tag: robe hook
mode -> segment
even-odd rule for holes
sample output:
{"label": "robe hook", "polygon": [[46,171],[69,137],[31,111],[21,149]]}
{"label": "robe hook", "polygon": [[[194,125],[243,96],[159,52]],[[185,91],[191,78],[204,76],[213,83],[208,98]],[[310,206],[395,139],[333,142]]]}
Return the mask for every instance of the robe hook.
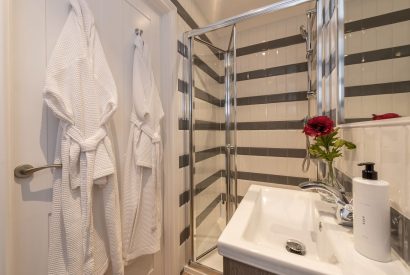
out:
{"label": "robe hook", "polygon": [[135,29],[135,34],[138,36],[142,36],[143,32],[143,30],[138,28]]}

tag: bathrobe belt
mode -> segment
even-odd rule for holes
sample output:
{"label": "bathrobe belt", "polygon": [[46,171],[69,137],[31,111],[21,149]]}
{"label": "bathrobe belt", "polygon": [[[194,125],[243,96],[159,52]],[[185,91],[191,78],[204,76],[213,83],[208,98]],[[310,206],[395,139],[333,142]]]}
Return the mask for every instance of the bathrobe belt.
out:
{"label": "bathrobe belt", "polygon": [[136,126],[136,128],[145,134],[149,137],[150,137],[152,143],[154,144],[158,144],[161,142],[161,138],[159,134],[152,131],[152,130],[148,125],[141,122],[135,114],[136,113],[131,113],[130,121]]}
{"label": "bathrobe belt", "polygon": [[[69,151],[68,158],[63,165],[63,172],[67,173],[65,178],[68,180],[72,190],[80,188],[80,204],[81,213],[75,213],[67,200],[62,199],[62,211],[64,222],[66,223],[65,230],[67,240],[67,248],[68,258],[75,259],[81,255],[83,268],[83,274],[93,274],[94,268],[93,252],[92,229],[92,188],[93,184],[103,185],[107,183],[107,179],[101,177],[107,176],[114,173],[115,169],[106,147],[111,145],[104,127],[97,129],[93,135],[87,138],[84,138],[78,128],[72,125],[66,125],[65,132],[69,139],[66,139],[66,146]],[[79,217],[81,220],[81,227],[72,225],[78,222]],[[71,188],[64,188],[68,191]]]}

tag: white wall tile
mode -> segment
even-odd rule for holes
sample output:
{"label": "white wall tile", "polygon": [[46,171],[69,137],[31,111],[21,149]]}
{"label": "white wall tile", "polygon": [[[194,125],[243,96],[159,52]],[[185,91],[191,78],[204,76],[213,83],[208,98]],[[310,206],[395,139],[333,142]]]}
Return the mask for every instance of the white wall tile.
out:
{"label": "white wall tile", "polygon": [[366,18],[375,16],[378,14],[377,7],[377,6],[374,0],[362,0],[362,18]]}
{"label": "white wall tile", "polygon": [[348,54],[357,53],[362,51],[362,33],[360,32],[350,32],[352,33],[345,34],[345,53]]}
{"label": "white wall tile", "polygon": [[371,62],[367,63],[363,63],[361,67],[362,69],[362,84],[364,85],[377,83],[377,68],[374,63],[375,62]]}
{"label": "white wall tile", "polygon": [[[378,49],[389,48],[398,45],[393,45],[393,26],[391,25],[387,25],[381,27],[375,28],[376,32],[377,41],[376,48]],[[385,1],[383,0],[383,2],[391,2],[389,1]]]}
{"label": "white wall tile", "polygon": [[405,174],[406,163],[405,136],[405,128],[402,126],[381,127],[381,160],[379,170],[379,178],[388,181],[390,184],[390,197],[392,204],[396,209],[401,210],[401,206],[403,206],[405,202],[405,189],[407,184]]}
{"label": "white wall tile", "polygon": [[[349,97],[345,98],[345,117],[348,118],[357,118],[362,117],[362,98],[364,97]],[[377,106],[376,104],[375,108]]]}
{"label": "white wall tile", "polygon": [[393,60],[389,59],[391,60],[385,60],[377,62],[374,62],[376,66],[376,78],[377,83],[393,82]]}
{"label": "white wall tile", "polygon": [[350,65],[345,67],[345,85],[346,87],[353,86],[361,85],[362,81],[362,68],[361,64],[357,64],[353,65]]}
{"label": "white wall tile", "polygon": [[242,171],[269,174],[283,175],[287,175],[287,164],[288,158],[287,158],[256,156],[239,155],[237,158],[238,171]]}
{"label": "white wall tile", "polygon": [[401,93],[397,94],[393,94],[391,95],[392,99],[392,110],[401,116],[406,117],[406,116],[410,116],[410,103],[409,105],[410,99],[410,95],[407,93]]}
{"label": "white wall tile", "polygon": [[[393,10],[393,1],[387,0],[389,1],[383,0],[377,0],[377,4],[376,2],[377,8],[377,15],[379,15],[392,12]],[[373,4],[374,6],[374,3]]]}
{"label": "white wall tile", "polygon": [[361,110],[360,118],[371,118],[373,113],[378,113],[377,110],[379,100],[378,100],[377,96],[365,96],[367,97],[362,97],[362,103],[363,103],[360,108]]}
{"label": "white wall tile", "polygon": [[404,22],[393,24],[393,45],[405,45],[409,44],[410,40],[410,21],[404,21]]}
{"label": "white wall tile", "polygon": [[377,113],[380,114],[384,114],[392,111],[393,109],[393,104],[392,95],[390,94],[387,94],[383,95],[377,95]]}
{"label": "white wall tile", "polygon": [[410,8],[410,0],[395,0],[391,1],[393,2],[393,9],[394,11]]}
{"label": "white wall tile", "polygon": [[410,127],[408,124],[405,128],[405,143],[404,145],[406,148],[405,152],[406,156],[406,168],[405,166],[406,174],[404,179],[406,183],[402,186],[405,200],[403,205],[399,205],[403,213],[406,217],[410,217],[410,182],[409,184],[410,178],[410,131]]}
{"label": "white wall tile", "polygon": [[396,81],[403,81],[410,80],[410,57],[406,57],[402,58],[397,58],[393,60],[393,80]]}
{"label": "white wall tile", "polygon": [[350,22],[362,19],[363,17],[362,13],[361,0],[349,0],[345,2],[345,18],[346,22]]}

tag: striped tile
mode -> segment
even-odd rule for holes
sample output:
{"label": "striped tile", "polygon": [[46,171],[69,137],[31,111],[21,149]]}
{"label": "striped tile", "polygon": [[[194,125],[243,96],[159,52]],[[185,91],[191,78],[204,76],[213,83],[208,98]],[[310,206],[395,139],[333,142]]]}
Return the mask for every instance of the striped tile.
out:
{"label": "striped tile", "polygon": [[187,119],[180,118],[178,122],[178,129],[181,130],[189,130],[189,120]]}
{"label": "striped tile", "polygon": [[252,105],[262,104],[279,103],[286,102],[299,101],[303,101],[307,100],[307,92],[305,91],[301,91],[299,92],[294,92],[286,93],[274,94],[258,96],[244,97],[237,98],[237,106]]}
{"label": "striped tile", "polygon": [[196,185],[195,190],[195,195],[197,195],[203,191],[215,182],[220,178],[222,177],[222,171],[218,171],[216,172]]}
{"label": "striped tile", "polygon": [[217,122],[212,122],[200,120],[196,120],[194,126],[195,130],[221,130],[222,128],[222,124]]}
{"label": "striped tile", "polygon": [[281,184],[286,185],[290,185],[297,186],[299,183],[310,180],[308,178],[296,177],[287,176],[270,174],[247,172],[238,171],[237,178],[243,180],[247,180],[263,182]]}
{"label": "striped tile", "polygon": [[219,76],[209,65],[196,55],[194,55],[194,65],[201,69],[203,71],[207,74],[217,82],[221,84],[224,83],[224,78],[223,76]]}
{"label": "striped tile", "polygon": [[345,33],[355,32],[373,28],[402,22],[410,20],[410,9],[401,10],[372,17],[359,20],[351,22],[345,24]]}
{"label": "striped tile", "polygon": [[195,152],[195,162],[198,162],[215,156],[222,153],[222,148],[220,147],[215,147],[217,148],[213,148],[197,152]]}
{"label": "striped tile", "polygon": [[245,72],[242,72],[237,74],[237,81],[243,81],[247,80],[267,77],[276,76],[295,73],[308,71],[307,70],[307,65],[306,61],[301,63],[292,64],[262,69]]}
{"label": "striped tile", "polygon": [[345,57],[345,66],[363,63],[372,62],[390,59],[400,58],[410,56],[410,45],[401,46],[370,51],[353,54],[351,54]]}
{"label": "striped tile", "polygon": [[178,79],[178,91],[186,94],[188,91],[188,84],[187,82],[180,79]]}
{"label": "striped tile", "polygon": [[183,155],[179,156],[179,168],[181,168],[185,167],[189,165],[189,155],[185,154],[187,155]]}
{"label": "striped tile", "polygon": [[250,122],[241,122],[237,123],[237,130],[287,130],[302,129],[303,127],[303,122],[302,120],[298,120],[296,121],[272,121]]}
{"label": "striped tile", "polygon": [[364,85],[345,87],[345,97],[367,96],[374,95],[389,94],[402,93],[406,93],[410,92],[410,81],[404,81],[400,82],[394,82],[374,84],[368,85]]}
{"label": "striped tile", "polygon": [[179,206],[181,206],[189,202],[190,198],[190,191],[188,190],[186,191],[185,191],[179,195]]}
{"label": "striped tile", "polygon": [[278,148],[271,148],[251,147],[238,147],[237,150],[237,154],[240,155],[264,156],[279,157],[303,158],[304,158],[306,154],[306,150],[304,149],[300,149]]}
{"label": "striped tile", "polygon": [[243,47],[237,49],[237,57],[242,56],[264,51],[270,50],[283,47],[291,46],[296,44],[305,43],[305,41],[300,34],[291,36],[282,38],[269,41],[251,45]]}
{"label": "striped tile", "polygon": [[195,87],[195,98],[197,98],[207,102],[218,107],[222,107],[222,101],[214,96],[208,93],[207,92]]}
{"label": "striped tile", "polygon": [[187,57],[188,49],[187,51],[187,46],[183,44],[179,39],[177,42],[177,48],[178,54],[179,52],[182,56]]}
{"label": "striped tile", "polygon": [[211,201],[209,205],[196,217],[196,227],[199,227],[201,224],[205,219],[212,211],[216,207],[217,207],[221,200],[221,196],[222,195],[218,194],[213,201]]}
{"label": "striped tile", "polygon": [[188,238],[189,240],[190,234],[190,227],[189,225],[183,229],[180,234],[180,245],[182,245]]}

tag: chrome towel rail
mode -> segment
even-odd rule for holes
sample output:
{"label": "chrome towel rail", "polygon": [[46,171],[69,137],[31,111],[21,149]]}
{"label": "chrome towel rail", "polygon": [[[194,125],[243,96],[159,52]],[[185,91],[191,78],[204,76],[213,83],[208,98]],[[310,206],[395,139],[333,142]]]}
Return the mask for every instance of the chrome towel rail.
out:
{"label": "chrome towel rail", "polygon": [[36,168],[29,164],[26,164],[18,166],[14,169],[14,176],[17,178],[26,178],[30,177],[34,173],[41,170],[51,168],[62,168],[62,164],[54,164],[37,167]]}

